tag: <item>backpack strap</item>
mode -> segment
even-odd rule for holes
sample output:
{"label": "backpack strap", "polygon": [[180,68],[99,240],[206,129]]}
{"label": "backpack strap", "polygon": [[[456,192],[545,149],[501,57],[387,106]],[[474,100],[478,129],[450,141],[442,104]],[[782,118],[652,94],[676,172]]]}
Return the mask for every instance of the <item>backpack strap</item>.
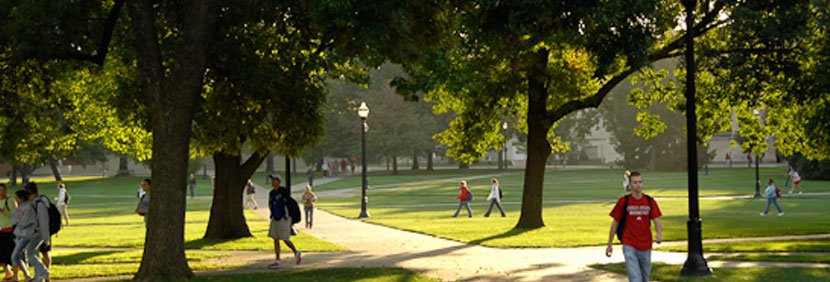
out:
{"label": "backpack strap", "polygon": [[628,216],[627,207],[628,207],[630,194],[627,194],[625,197],[624,201],[624,205],[623,205],[621,222],[625,222]]}

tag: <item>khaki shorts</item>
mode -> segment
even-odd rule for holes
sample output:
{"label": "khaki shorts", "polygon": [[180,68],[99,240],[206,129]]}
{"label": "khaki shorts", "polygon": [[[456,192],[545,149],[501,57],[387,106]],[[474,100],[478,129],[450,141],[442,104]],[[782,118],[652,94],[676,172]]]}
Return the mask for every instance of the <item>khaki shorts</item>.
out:
{"label": "khaki shorts", "polygon": [[268,235],[270,237],[277,240],[290,240],[290,236],[291,223],[290,219],[282,218],[284,219],[277,220],[271,219],[270,224]]}
{"label": "khaki shorts", "polygon": [[64,204],[58,204],[60,205],[56,205],[56,206],[58,210],[61,215],[61,216],[66,217],[67,215],[67,206]]}

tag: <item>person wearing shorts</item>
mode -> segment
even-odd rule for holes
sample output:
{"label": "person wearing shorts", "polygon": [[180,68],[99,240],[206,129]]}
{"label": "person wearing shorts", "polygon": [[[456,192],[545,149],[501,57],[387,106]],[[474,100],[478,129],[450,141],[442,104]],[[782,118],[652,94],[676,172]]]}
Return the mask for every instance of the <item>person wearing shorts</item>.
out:
{"label": "person wearing shorts", "polygon": [[798,173],[797,171],[793,170],[792,173],[793,184],[789,191],[789,194],[792,194],[795,188],[796,189],[797,188],[799,192],[799,194],[803,194],[803,190],[800,185],[801,181],[801,177]]}
{"label": "person wearing shorts", "polygon": [[295,262],[301,264],[301,252],[296,249],[294,244],[290,241],[291,231],[291,227],[292,221],[285,204],[285,199],[290,197],[288,190],[284,187],[280,186],[282,178],[277,175],[271,174],[269,177],[273,188],[269,193],[270,225],[268,235],[273,239],[275,252],[275,261],[267,267],[272,268],[278,268],[281,266],[280,255],[281,246],[279,241],[281,240],[294,252]]}

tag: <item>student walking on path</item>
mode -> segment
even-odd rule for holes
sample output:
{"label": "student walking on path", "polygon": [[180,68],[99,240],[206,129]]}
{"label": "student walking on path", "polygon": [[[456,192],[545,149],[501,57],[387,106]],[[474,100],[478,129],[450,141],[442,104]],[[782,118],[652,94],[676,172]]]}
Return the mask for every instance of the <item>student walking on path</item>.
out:
{"label": "student walking on path", "polygon": [[188,181],[191,197],[191,199],[195,198],[195,188],[197,183],[196,182],[196,178],[194,173],[191,173],[189,177]]}
{"label": "student walking on path", "polygon": [[315,170],[313,166],[311,165],[310,164],[306,172],[307,176],[308,185],[314,185],[313,182],[315,174]]}
{"label": "student walking on path", "polygon": [[273,189],[269,193],[270,225],[268,235],[273,239],[275,254],[276,257],[274,262],[267,267],[272,268],[278,268],[281,266],[280,255],[280,239],[294,252],[295,260],[297,264],[301,264],[301,252],[296,249],[294,244],[290,241],[292,220],[288,212],[286,205],[286,199],[290,197],[289,190],[282,186],[280,186],[282,177],[273,174],[269,175]]}
{"label": "student walking on path", "polygon": [[473,217],[472,211],[468,203],[472,200],[472,195],[467,186],[467,181],[460,181],[459,195],[455,198],[459,200],[459,204],[457,209],[452,217],[457,217],[462,207],[466,207],[468,213],[468,217]]}
{"label": "student walking on path", "polygon": [[[37,254],[44,250],[44,258],[49,258],[48,253],[51,243],[49,231],[49,217],[47,199],[37,193],[38,189],[34,182],[29,182],[26,186],[25,192],[18,191],[20,201],[19,206],[15,213],[14,222],[15,227],[14,234],[17,239],[16,246],[12,256],[12,260],[15,266],[21,267],[25,267],[23,259],[24,248],[30,264],[34,266],[35,273],[34,277],[34,281],[44,281],[49,279],[49,271],[47,265]],[[28,276],[28,270],[24,269],[24,275]],[[24,201],[25,196],[29,199]]]}
{"label": "student walking on path", "polygon": [[502,193],[499,180],[495,178],[491,178],[491,184],[492,184],[490,192],[487,199],[490,203],[489,207],[487,211],[484,216],[488,218],[494,206],[498,207],[502,217],[506,217],[505,211],[500,203],[502,197]]}
{"label": "student walking on path", "polygon": [[613,239],[616,233],[623,246],[623,251],[627,273],[629,281],[649,281],[651,269],[651,256],[652,244],[651,221],[653,221],[656,229],[656,243],[660,244],[662,240],[662,225],[659,218],[662,214],[656,201],[651,197],[643,193],[644,182],[639,172],[631,172],[629,183],[631,193],[619,198],[610,215],[613,219],[610,229],[606,251],[606,256],[610,257],[612,253]]}
{"label": "student walking on path", "polygon": [[771,204],[774,204],[778,211],[778,216],[783,216],[784,214],[783,210],[777,202],[777,199],[781,191],[776,187],[772,178],[769,178],[767,187],[764,192],[764,197],[768,198],[765,210],[759,215],[764,216],[768,214]]}
{"label": "student walking on path", "polygon": [[50,215],[48,211],[50,205],[49,196],[40,193],[37,184],[33,182],[31,182],[26,185],[25,189],[30,193],[37,211],[38,225],[42,240],[41,244],[37,247],[42,257],[43,263],[47,271],[44,279],[49,280],[49,268],[50,270],[52,261],[51,252],[52,245],[51,244],[50,223]]}
{"label": "student walking on path", "polygon": [[138,215],[144,217],[145,229],[147,226],[148,218],[147,214],[149,213],[151,185],[151,179],[148,178],[141,181],[140,185],[142,193],[140,195],[137,207],[135,211]]}
{"label": "student walking on path", "polygon": [[630,185],[629,180],[630,182],[630,177],[631,173],[629,170],[625,170],[624,174],[624,178],[623,182],[624,192],[627,193],[631,191]]}
{"label": "student walking on path", "polygon": [[0,264],[2,267],[5,274],[3,281],[17,281],[17,275],[11,271],[11,266],[13,266],[11,258],[15,245],[14,241],[12,217],[16,210],[17,206],[17,202],[9,196],[6,184],[0,182]]}
{"label": "student walking on path", "polygon": [[305,215],[306,222],[305,227],[309,229],[313,228],[313,219],[314,205],[317,201],[317,197],[315,193],[313,193],[311,185],[306,185],[305,190],[302,196],[301,200],[303,203]]}
{"label": "student walking on path", "polygon": [[803,190],[801,187],[801,177],[798,172],[793,169],[791,172],[792,178],[792,184],[793,184],[789,191],[789,194],[792,194],[794,189],[798,188],[799,194],[803,194]]}
{"label": "student walking on path", "polygon": [[66,188],[64,183],[60,183],[57,187],[58,191],[58,195],[55,199],[57,208],[62,217],[65,221],[65,225],[69,225],[69,221],[68,206],[70,202],[70,196]]}
{"label": "student walking on path", "polygon": [[246,192],[246,199],[245,206],[251,209],[255,210],[258,208],[258,204],[255,198],[256,188],[256,187],[250,178],[246,184],[245,194]]}

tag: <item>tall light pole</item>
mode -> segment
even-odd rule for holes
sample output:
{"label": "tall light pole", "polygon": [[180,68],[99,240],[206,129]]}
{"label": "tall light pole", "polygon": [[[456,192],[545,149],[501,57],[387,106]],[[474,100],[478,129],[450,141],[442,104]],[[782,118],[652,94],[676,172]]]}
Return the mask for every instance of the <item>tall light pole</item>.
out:
{"label": "tall light pole", "polygon": [[[755,185],[755,192],[753,197],[756,198],[760,198],[761,196],[760,191],[760,187],[759,166],[759,158],[760,160],[759,154],[756,153],[755,162],[755,176],[756,180]],[[757,109],[754,109],[753,112],[754,116],[759,117],[761,122],[762,127],[764,123],[763,118],[760,113]]]}
{"label": "tall light pole", "polygon": [[683,0],[686,12],[686,45],[685,56],[687,69],[686,78],[686,94],[687,140],[688,164],[687,168],[688,174],[689,206],[689,218],[687,222],[688,256],[681,271],[681,275],[686,276],[700,276],[711,275],[712,271],[708,266],[703,254],[702,247],[702,233],[701,220],[699,214],[698,189],[697,160],[697,152],[695,92],[695,72],[694,49],[694,10],[696,6],[696,0]]}
{"label": "tall light pole", "polygon": [[366,131],[368,131],[368,126],[366,120],[369,114],[369,109],[365,102],[361,102],[361,104],[358,110],[358,114],[361,119],[361,132],[362,154],[362,177],[361,210],[360,214],[357,218],[368,218],[369,216],[367,209],[367,199],[366,192],[368,184],[367,177],[366,145]]}
{"label": "tall light pole", "polygon": [[507,135],[508,123],[505,121],[502,126],[502,127],[504,134],[505,139],[505,143],[502,150],[503,158],[503,170],[507,170],[508,167],[506,147],[507,147],[508,137]]}

